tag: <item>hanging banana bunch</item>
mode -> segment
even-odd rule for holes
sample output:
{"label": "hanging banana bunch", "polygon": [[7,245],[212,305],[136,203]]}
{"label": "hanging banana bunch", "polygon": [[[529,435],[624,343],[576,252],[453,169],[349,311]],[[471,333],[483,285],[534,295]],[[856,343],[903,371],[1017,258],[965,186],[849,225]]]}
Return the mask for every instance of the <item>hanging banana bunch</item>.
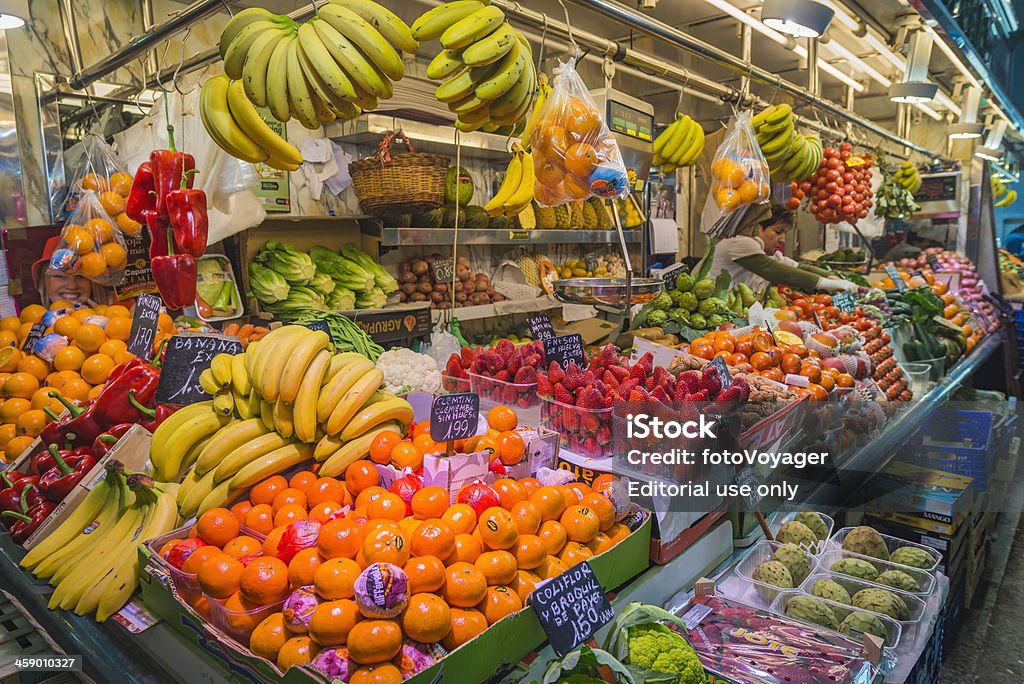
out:
{"label": "hanging banana bunch", "polygon": [[654,141],[654,157],[651,164],[660,167],[662,175],[672,174],[677,168],[683,168],[694,164],[704,150],[705,135],[701,125],[686,115],[677,113],[675,121],[666,128]]}
{"label": "hanging banana bunch", "polygon": [[506,170],[504,179],[498,191],[484,208],[488,215],[493,216],[504,215],[510,217],[517,216],[531,205],[534,195],[534,167],[532,155],[524,150],[519,143],[513,143],[513,157]]}

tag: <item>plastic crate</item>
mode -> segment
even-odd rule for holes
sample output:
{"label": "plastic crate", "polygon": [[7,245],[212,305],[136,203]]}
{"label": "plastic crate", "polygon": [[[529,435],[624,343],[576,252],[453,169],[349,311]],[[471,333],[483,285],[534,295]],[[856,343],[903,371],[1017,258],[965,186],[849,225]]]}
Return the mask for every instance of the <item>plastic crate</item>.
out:
{"label": "plastic crate", "polygon": [[476,393],[480,398],[481,413],[486,414],[492,407],[500,405],[506,405],[515,409],[520,420],[520,424],[527,425],[536,425],[540,418],[540,398],[537,392],[537,382],[520,384],[503,381],[473,373],[469,373],[470,381],[470,391]]}
{"label": "plastic crate", "polygon": [[989,448],[994,420],[993,413],[986,411],[953,410],[939,412],[923,430],[919,438],[914,459],[917,464],[927,467],[973,478],[972,488],[976,490],[986,490],[993,463],[992,453]]}

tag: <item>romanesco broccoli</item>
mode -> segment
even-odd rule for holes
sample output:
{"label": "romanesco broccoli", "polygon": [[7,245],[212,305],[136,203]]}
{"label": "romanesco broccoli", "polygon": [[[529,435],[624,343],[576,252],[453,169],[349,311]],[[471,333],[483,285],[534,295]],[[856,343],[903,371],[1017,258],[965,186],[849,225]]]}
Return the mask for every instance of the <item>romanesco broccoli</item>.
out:
{"label": "romanesco broccoli", "polygon": [[628,657],[626,662],[656,672],[678,674],[677,684],[702,684],[706,681],[704,670],[694,650],[682,635],[659,623],[653,622],[634,626],[628,628]]}

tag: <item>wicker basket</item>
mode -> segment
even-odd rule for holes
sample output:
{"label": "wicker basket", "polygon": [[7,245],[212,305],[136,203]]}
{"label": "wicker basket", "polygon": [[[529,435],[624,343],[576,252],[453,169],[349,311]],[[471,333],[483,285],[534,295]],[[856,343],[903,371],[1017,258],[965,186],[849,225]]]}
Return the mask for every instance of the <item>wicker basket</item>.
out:
{"label": "wicker basket", "polygon": [[[450,159],[441,155],[414,152],[410,143],[402,132],[385,134],[375,156],[353,162],[349,166],[353,186],[363,211],[370,215],[385,216],[426,211],[443,206],[444,200],[446,175]],[[404,143],[408,151],[392,155],[389,148],[396,142]]]}

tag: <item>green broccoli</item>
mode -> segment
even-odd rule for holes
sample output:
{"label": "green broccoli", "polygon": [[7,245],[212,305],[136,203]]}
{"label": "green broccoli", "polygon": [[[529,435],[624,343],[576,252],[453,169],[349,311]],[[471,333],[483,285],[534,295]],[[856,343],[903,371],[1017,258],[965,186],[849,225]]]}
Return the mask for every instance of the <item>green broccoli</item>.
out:
{"label": "green broccoli", "polygon": [[668,315],[665,310],[658,309],[654,309],[647,315],[647,324],[650,326],[662,326],[668,319]]}
{"label": "green broccoli", "polygon": [[681,299],[680,307],[685,309],[691,312],[696,311],[699,305],[699,302],[696,296],[693,292],[686,292]]}
{"label": "green broccoli", "polygon": [[694,287],[695,281],[694,277],[688,273],[684,273],[677,276],[675,284],[677,290],[683,292],[689,292]]}
{"label": "green broccoli", "polygon": [[657,622],[632,626],[628,628],[628,652],[627,663],[660,673],[678,674],[677,684],[701,684],[706,681],[704,670],[695,651],[682,635]]}
{"label": "green broccoli", "polygon": [[696,283],[693,288],[693,292],[698,299],[706,299],[710,297],[714,294],[716,288],[715,281],[711,279],[705,278]]}
{"label": "green broccoli", "polygon": [[652,303],[655,309],[665,311],[673,307],[673,302],[670,295],[666,292],[663,291],[654,299]]}

